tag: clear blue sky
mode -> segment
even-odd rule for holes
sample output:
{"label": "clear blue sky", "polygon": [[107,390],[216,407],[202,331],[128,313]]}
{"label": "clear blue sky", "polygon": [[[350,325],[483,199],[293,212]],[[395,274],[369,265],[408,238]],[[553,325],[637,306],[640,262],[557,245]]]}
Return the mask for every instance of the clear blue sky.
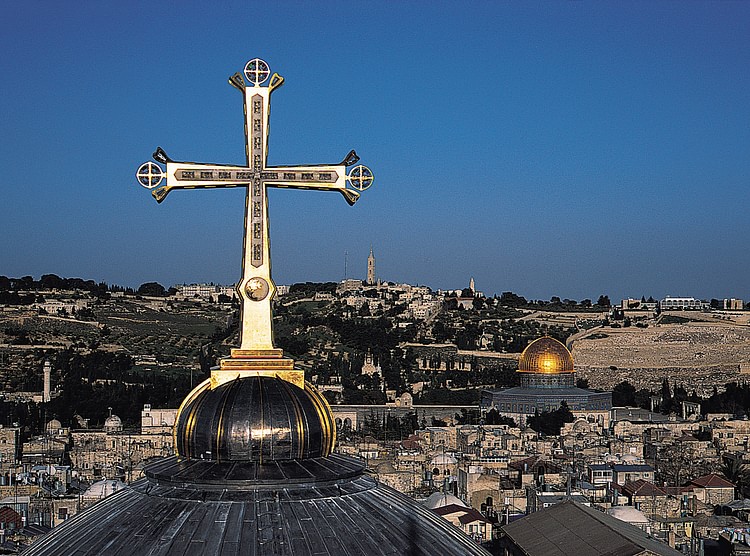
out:
{"label": "clear blue sky", "polygon": [[364,277],[369,246],[374,245],[380,278],[446,288],[466,287],[471,276],[486,294],[510,290],[533,299],[647,296],[750,297],[750,259],[747,255],[750,160],[750,2],[283,2],[4,2],[0,22],[0,145],[3,245],[0,249],[0,274],[15,276],[55,273],[135,286],[147,281],[233,283],[239,278],[244,196],[241,190],[175,192],[160,206],[135,182],[134,171],[159,144],[175,159],[241,164],[245,162],[241,98],[225,80],[253,57],[262,57],[287,81],[273,96],[269,163],[336,163],[353,147],[376,175],[376,183],[352,209],[336,194],[282,190],[270,193],[275,282],[341,280],[347,251],[350,277]]}

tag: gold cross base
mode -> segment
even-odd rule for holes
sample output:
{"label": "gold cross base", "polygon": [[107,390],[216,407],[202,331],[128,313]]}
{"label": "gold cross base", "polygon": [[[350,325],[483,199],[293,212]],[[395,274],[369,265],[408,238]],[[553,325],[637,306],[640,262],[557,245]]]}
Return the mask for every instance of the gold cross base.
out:
{"label": "gold cross base", "polygon": [[213,368],[211,372],[211,384],[209,388],[213,389],[225,383],[242,377],[261,376],[276,377],[291,383],[300,388],[304,389],[304,370],[294,369],[294,359],[285,358],[281,349],[259,350],[252,350],[232,349],[230,357],[222,358],[219,367]]}

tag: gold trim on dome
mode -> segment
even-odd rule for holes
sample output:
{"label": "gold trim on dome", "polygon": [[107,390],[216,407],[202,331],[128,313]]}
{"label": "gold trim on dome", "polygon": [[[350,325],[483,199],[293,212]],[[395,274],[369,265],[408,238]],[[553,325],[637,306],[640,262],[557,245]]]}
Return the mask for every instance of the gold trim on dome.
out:
{"label": "gold trim on dome", "polygon": [[322,435],[322,447],[323,455],[328,456],[332,451],[336,441],[336,428],[334,424],[332,411],[325,397],[309,382],[305,381],[305,389],[308,393],[311,400],[318,414],[321,425]]}
{"label": "gold trim on dome", "polygon": [[[201,392],[210,386],[210,379],[206,379],[194,388],[185,398],[178,409],[175,419],[175,424],[173,428],[173,437],[175,454],[179,457],[183,457],[186,455],[180,453],[180,443],[178,440],[178,424],[182,413],[188,405],[192,403]],[[188,431],[192,432],[194,425],[194,416],[195,412],[192,410],[188,417],[188,422],[184,428],[183,433],[183,444],[188,445],[190,438]]]}
{"label": "gold trim on dome", "polygon": [[518,372],[524,373],[553,374],[571,373],[575,372],[572,355],[565,345],[553,338],[546,336],[530,342],[519,358]]}

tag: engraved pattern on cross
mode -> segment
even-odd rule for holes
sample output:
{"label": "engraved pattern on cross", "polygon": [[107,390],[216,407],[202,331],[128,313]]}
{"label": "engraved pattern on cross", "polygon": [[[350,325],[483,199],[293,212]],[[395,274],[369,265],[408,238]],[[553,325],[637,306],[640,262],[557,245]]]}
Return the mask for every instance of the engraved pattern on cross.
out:
{"label": "engraved pattern on cross", "polygon": [[[267,166],[270,93],[283,84],[283,78],[275,73],[271,75],[267,63],[256,58],[245,65],[244,76],[238,72],[229,78],[229,83],[243,93],[245,118],[246,166],[237,166],[172,161],[160,147],[154,154],[155,161],[166,164],[166,185],[153,190],[161,181],[150,162],[142,165],[136,175],[141,185],[150,189],[158,202],[162,202],[172,189],[246,187],[246,199],[242,275],[237,287],[242,306],[241,323],[241,350],[274,350],[272,327],[271,302],[276,290],[271,278],[267,187],[339,191],[351,205],[357,200],[360,191],[366,189],[372,182],[372,173],[365,166],[357,166],[349,177],[345,169],[359,160],[353,150],[339,165],[282,166],[276,167]],[[346,188],[347,178],[356,190]]]}

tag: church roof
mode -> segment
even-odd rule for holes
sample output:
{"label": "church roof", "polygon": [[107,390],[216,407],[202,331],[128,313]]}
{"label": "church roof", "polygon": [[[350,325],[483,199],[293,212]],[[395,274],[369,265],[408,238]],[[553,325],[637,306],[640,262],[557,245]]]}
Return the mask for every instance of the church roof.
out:
{"label": "church roof", "polygon": [[335,439],[335,426],[331,410],[324,398],[307,382],[304,390],[280,378],[267,376],[251,376],[233,380],[212,388],[209,380],[190,393],[180,408],[175,425],[176,452],[183,457],[209,459],[219,461],[259,461],[285,460],[324,456],[331,452]]}
{"label": "church roof", "polygon": [[114,556],[138,556],[194,553],[209,556],[241,553],[248,556],[367,555],[405,554],[488,555],[487,551],[448,522],[410,498],[362,474],[362,465],[350,458],[335,454],[328,457],[259,465],[253,463],[237,464],[167,458],[147,468],[147,477],[96,504],[88,510],[65,522],[28,549],[26,556],[69,556],[85,545],[87,554]]}

